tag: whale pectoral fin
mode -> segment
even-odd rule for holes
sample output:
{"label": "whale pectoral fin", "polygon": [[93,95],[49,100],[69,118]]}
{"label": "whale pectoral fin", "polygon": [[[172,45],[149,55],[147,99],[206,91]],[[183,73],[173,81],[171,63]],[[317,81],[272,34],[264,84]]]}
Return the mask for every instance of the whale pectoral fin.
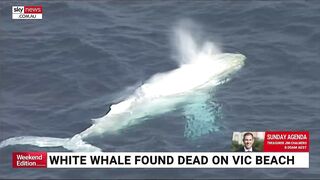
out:
{"label": "whale pectoral fin", "polygon": [[99,152],[102,150],[101,149],[93,145],[89,144],[82,140],[81,136],[78,134],[71,138],[63,138],[45,137],[31,136],[27,136],[15,137],[7,139],[1,142],[0,143],[0,149],[11,145],[31,145],[41,147],[59,147],[61,146],[68,150],[78,152]]}
{"label": "whale pectoral fin", "polygon": [[185,127],[185,129],[184,136],[190,139],[195,139],[203,135],[205,135],[217,130],[218,130],[218,128],[215,123],[215,122],[219,117],[220,119],[220,106],[214,102],[210,102],[210,95],[208,94],[201,94],[203,95],[193,97],[193,98],[189,100],[187,104],[183,107],[184,114],[187,120]]}

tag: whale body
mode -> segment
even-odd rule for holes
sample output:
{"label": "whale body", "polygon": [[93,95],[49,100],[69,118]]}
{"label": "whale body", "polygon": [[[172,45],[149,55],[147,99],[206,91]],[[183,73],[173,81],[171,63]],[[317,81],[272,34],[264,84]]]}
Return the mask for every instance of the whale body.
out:
{"label": "whale body", "polygon": [[225,53],[221,54],[201,57],[201,61],[196,61],[196,63],[185,64],[174,70],[168,72],[157,74],[152,77],[136,90],[131,96],[117,104],[112,105],[108,114],[103,117],[94,120],[94,124],[89,128],[79,134],[83,138],[104,133],[104,132],[115,133],[124,128],[144,120],[144,118],[160,114],[173,110],[177,105],[181,104],[186,105],[194,103],[203,103],[210,98],[209,94],[209,90],[218,85],[224,83],[227,78],[233,73],[240,69],[244,64],[245,56],[241,54],[236,54]]}

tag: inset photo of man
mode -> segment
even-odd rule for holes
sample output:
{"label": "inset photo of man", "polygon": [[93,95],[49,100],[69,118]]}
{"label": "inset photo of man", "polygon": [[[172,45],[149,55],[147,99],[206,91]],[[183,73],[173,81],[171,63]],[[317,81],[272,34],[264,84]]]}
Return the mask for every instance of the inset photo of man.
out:
{"label": "inset photo of man", "polygon": [[237,152],[261,152],[263,151],[264,137],[265,132],[235,132],[233,133],[232,144],[232,151]]}

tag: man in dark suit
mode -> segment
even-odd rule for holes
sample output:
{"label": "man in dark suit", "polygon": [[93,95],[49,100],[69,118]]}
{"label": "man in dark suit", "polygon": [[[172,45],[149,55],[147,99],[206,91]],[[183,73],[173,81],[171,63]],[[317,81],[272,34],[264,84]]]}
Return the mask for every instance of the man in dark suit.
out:
{"label": "man in dark suit", "polygon": [[252,133],[248,132],[243,135],[243,140],[244,146],[238,149],[237,152],[259,152],[254,148],[252,147],[254,142],[254,137]]}

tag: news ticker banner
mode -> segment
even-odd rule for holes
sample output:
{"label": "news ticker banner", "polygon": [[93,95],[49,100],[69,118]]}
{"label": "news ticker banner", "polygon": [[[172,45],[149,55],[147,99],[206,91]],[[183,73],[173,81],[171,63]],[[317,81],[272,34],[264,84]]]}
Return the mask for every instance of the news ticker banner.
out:
{"label": "news ticker banner", "polygon": [[12,154],[13,158],[13,168],[309,168],[309,153],[301,152],[291,153],[281,153],[277,152],[271,153],[258,152],[246,153],[219,152],[209,153],[205,152],[201,153],[189,152],[171,152],[165,153],[161,152],[132,152],[128,153],[120,152],[101,152],[97,153],[83,152],[79,153],[71,152],[15,152]]}
{"label": "news ticker banner", "polygon": [[[266,131],[268,132],[252,133],[256,137],[263,139],[263,152],[90,152],[12,152],[12,164],[13,168],[309,168],[309,155],[310,139],[308,131]],[[245,133],[241,133],[238,138],[239,142]]]}
{"label": "news ticker banner", "polygon": [[36,6],[32,5],[33,6],[12,6],[12,19],[42,19],[42,13],[43,15],[42,6],[40,5]]}

